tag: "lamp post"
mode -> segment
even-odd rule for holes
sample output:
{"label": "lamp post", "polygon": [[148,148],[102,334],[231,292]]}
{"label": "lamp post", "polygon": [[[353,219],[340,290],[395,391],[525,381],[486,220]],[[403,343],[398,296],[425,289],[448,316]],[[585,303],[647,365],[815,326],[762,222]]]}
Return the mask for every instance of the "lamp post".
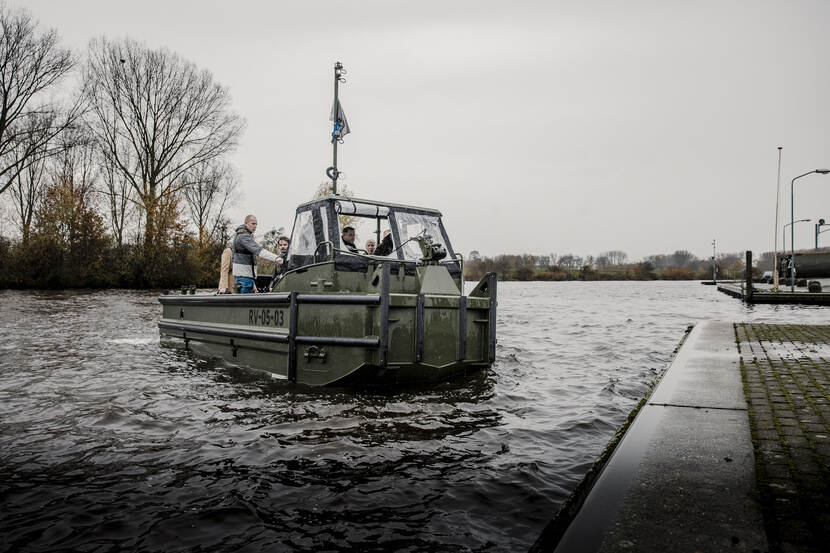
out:
{"label": "lamp post", "polygon": [[791,292],[794,293],[795,262],[794,251],[794,181],[800,178],[813,173],[826,174],[830,173],[830,169],[817,169],[798,176],[792,179],[791,184],[791,224],[793,227],[791,230],[791,251],[790,268],[791,288]]}
{"label": "lamp post", "polygon": [[716,241],[714,238],[712,242],[713,250],[712,262],[713,278],[713,283],[716,284],[717,280],[717,276],[716,253]]}

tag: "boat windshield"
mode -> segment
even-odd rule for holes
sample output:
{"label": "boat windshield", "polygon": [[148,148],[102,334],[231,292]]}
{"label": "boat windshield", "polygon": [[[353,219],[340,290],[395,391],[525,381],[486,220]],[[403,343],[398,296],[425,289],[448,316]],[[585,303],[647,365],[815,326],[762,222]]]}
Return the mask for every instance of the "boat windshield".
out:
{"label": "boat windshield", "polygon": [[353,227],[355,231],[355,245],[360,250],[365,250],[367,240],[374,240],[379,247],[386,231],[391,230],[393,245],[393,251],[384,257],[396,258],[401,260],[418,262],[422,259],[423,253],[416,239],[420,237],[428,237],[434,243],[443,245],[453,256],[450,245],[439,216],[433,214],[411,211],[403,209],[389,209],[381,206],[381,209],[387,209],[386,216],[380,214],[376,216],[362,214],[359,210],[353,215],[338,215],[341,235],[344,227]]}
{"label": "boat windshield", "polygon": [[400,247],[404,259],[418,261],[424,256],[418,243],[415,239],[420,236],[427,237],[434,243],[444,245],[449,251],[449,244],[441,228],[439,217],[409,212],[397,212],[394,216],[398,232]]}
{"label": "boat windshield", "polygon": [[[419,263],[424,255],[417,240],[421,237],[427,237],[432,243],[442,245],[448,251],[447,263],[454,263],[454,253],[438,212],[431,210],[393,205],[381,205],[345,199],[330,199],[300,207],[296,216],[289,251],[288,270],[331,259],[331,247],[335,247],[338,264],[344,257],[356,260],[361,256],[370,255]],[[344,227],[355,228],[355,246],[358,250],[357,254],[348,251],[341,239]],[[391,251],[367,253],[367,241],[373,241],[376,247],[380,247],[386,233],[391,233],[392,243]]]}
{"label": "boat windshield", "polygon": [[288,252],[289,270],[323,260],[330,255],[330,239],[329,230],[330,226],[329,209],[326,205],[320,205],[310,209],[298,212],[296,216],[290,244]]}

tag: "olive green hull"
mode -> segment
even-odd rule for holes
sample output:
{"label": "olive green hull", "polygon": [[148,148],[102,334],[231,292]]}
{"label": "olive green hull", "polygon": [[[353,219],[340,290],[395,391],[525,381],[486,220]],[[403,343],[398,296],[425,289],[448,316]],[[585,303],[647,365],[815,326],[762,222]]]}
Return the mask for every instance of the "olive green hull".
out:
{"label": "olive green hull", "polygon": [[[327,264],[320,264],[303,275],[305,282],[315,281],[307,291],[280,291],[292,283],[284,282],[271,293],[238,295],[162,295],[163,314],[159,327],[162,337],[183,340],[185,347],[224,357],[236,364],[264,370],[290,381],[311,385],[354,385],[367,386],[442,380],[490,366],[495,358],[496,276],[488,273],[467,297],[453,292],[438,272],[423,271],[414,276],[390,274],[390,266],[385,264],[365,275],[340,274]],[[327,290],[315,290],[316,282],[325,283]]]}

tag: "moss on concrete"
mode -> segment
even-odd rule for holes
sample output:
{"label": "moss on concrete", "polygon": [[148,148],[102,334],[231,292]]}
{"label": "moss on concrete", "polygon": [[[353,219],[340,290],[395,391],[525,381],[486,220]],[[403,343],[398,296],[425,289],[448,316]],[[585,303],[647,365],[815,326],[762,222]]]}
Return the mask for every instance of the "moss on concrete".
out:
{"label": "moss on concrete", "polygon": [[771,551],[826,551],[830,538],[830,376],[830,326],[820,326],[740,323],[734,326],[745,395],[749,406],[748,412],[755,456],[756,474]]}

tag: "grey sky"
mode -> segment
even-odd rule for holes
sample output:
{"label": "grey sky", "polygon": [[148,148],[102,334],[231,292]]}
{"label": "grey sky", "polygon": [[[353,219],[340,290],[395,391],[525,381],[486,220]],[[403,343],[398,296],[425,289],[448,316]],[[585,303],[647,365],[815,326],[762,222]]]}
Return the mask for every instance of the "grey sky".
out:
{"label": "grey sky", "polygon": [[[592,254],[619,248],[634,258],[686,248],[699,256],[710,256],[713,237],[720,251],[772,249],[778,146],[783,146],[781,224],[789,220],[789,179],[810,170],[830,166],[830,11],[829,1],[510,1],[316,1],[312,2],[216,1],[27,0],[22,2],[44,26],[57,28],[66,44],[82,51],[93,36],[133,37],[152,47],[166,47],[212,72],[231,92],[236,109],[249,125],[235,157],[245,195],[233,214],[257,213],[261,230],[292,224],[295,205],[309,198],[330,163],[329,141],[333,62],[340,60],[349,72],[340,96],[352,130],[339,150],[340,167],[357,196],[440,208],[458,252]],[[811,175],[796,182],[796,218],[830,218],[830,176]],[[803,223],[796,228],[796,248],[812,245],[813,226]]]}

